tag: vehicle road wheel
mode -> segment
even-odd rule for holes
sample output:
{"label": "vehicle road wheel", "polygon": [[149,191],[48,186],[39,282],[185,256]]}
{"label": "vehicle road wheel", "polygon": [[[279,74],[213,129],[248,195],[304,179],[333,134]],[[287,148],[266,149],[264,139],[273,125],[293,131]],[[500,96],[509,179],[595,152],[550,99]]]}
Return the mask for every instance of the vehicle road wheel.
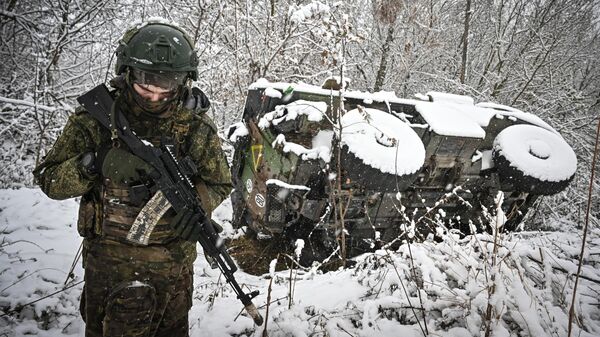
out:
{"label": "vehicle road wheel", "polygon": [[520,124],[511,126],[500,132],[494,141],[493,160],[498,172],[501,182],[510,184],[518,191],[542,195],[549,195],[557,193],[565,189],[574,176],[577,165],[577,159],[575,153],[562,137],[556,133],[533,125]]}
{"label": "vehicle road wheel", "polygon": [[341,119],[343,129],[342,138],[342,168],[346,173],[346,178],[356,182],[369,190],[389,191],[404,190],[414,181],[425,160],[425,147],[417,134],[409,125],[390,113],[375,109],[367,108],[359,108],[347,112]]}

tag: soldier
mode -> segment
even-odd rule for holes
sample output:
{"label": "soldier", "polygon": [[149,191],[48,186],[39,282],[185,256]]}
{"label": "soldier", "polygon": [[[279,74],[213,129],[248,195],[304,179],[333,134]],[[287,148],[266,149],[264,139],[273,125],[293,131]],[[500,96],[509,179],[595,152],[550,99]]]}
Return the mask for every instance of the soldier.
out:
{"label": "soldier", "polygon": [[[126,236],[134,220],[149,198],[137,202],[131,193],[131,186],[145,182],[150,169],[148,165],[130,152],[124,144],[111,140],[110,131],[106,130],[81,107],[70,117],[62,133],[43,161],[34,171],[34,176],[44,192],[52,199],[63,199],[81,196],[78,223],[78,230],[83,239],[83,264],[85,271],[85,281],[80,310],[86,325],[86,336],[188,336],[188,313],[192,303],[193,263],[196,257],[196,244],[177,235],[173,228],[181,229],[193,224],[185,223],[187,217],[177,217],[171,209],[160,219],[151,235],[148,246],[135,244],[127,240]],[[190,82],[197,79],[198,60],[191,39],[179,28],[156,20],[131,29],[123,36],[117,49],[116,78],[112,80],[114,103],[126,117],[136,135],[143,140],[158,146],[165,135],[175,141],[177,157],[191,156],[199,171],[192,179],[207,215],[229,194],[231,187],[230,174],[214,124],[206,114],[210,102],[199,89],[190,87]]]}

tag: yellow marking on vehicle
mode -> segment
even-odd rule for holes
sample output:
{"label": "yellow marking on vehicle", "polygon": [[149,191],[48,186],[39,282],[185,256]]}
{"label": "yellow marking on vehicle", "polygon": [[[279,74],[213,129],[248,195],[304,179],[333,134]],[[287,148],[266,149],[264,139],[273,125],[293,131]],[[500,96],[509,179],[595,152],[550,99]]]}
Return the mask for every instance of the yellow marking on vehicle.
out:
{"label": "yellow marking on vehicle", "polygon": [[252,155],[254,171],[256,171],[258,166],[259,166],[263,156],[262,151],[263,153],[263,145],[261,144],[257,144],[251,146]]}

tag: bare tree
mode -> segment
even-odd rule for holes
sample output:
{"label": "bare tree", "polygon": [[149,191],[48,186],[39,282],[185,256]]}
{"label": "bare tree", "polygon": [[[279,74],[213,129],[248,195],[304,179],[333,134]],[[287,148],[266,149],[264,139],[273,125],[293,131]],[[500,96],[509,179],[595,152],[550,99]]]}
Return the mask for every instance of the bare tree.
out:
{"label": "bare tree", "polygon": [[460,73],[460,83],[465,84],[465,76],[467,59],[468,47],[468,41],[470,21],[471,11],[471,0],[467,0],[466,3],[465,15],[464,26],[464,31],[461,43],[462,45],[462,53]]}
{"label": "bare tree", "polygon": [[[100,1],[48,0],[24,1],[8,0],[0,9],[0,70],[4,75],[0,80],[0,134],[3,153],[0,175],[0,186],[31,184],[30,169],[54,140],[68,115],[74,110],[76,97],[86,89],[113,76],[112,55],[117,39],[133,22],[159,15],[185,28],[196,41],[200,61],[198,85],[207,92],[213,104],[212,114],[222,127],[239,118],[244,104],[246,87],[261,76],[274,81],[319,83],[337,70],[340,60],[331,30],[333,20],[346,21],[360,41],[347,44],[344,51],[345,77],[352,78],[353,89],[372,90],[394,90],[402,97],[433,90],[467,94],[479,101],[489,100],[513,106],[540,116],[558,129],[576,151],[583,164],[591,160],[590,144],[593,140],[592,121],[600,104],[600,63],[599,9],[597,0],[549,1],[505,0],[490,1],[437,0],[364,0],[331,3],[313,0],[227,0],[223,1],[193,0],[126,2]],[[539,226],[554,218],[577,222],[577,215],[572,206],[583,208],[585,197],[584,187],[590,172],[580,171],[566,193],[542,199],[535,217]]]}

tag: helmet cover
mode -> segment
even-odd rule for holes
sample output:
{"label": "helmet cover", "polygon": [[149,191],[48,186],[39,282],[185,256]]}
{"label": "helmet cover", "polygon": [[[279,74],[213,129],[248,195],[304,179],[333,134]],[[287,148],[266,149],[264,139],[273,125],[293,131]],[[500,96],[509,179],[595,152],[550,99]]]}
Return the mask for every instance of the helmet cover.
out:
{"label": "helmet cover", "polygon": [[117,75],[124,73],[127,67],[144,71],[146,73],[164,74],[183,73],[184,76],[174,74],[175,78],[190,78],[196,81],[197,77],[198,58],[191,39],[183,30],[173,25],[157,21],[151,21],[141,26],[137,26],[130,29],[122,36],[116,51],[117,61],[115,70]]}

